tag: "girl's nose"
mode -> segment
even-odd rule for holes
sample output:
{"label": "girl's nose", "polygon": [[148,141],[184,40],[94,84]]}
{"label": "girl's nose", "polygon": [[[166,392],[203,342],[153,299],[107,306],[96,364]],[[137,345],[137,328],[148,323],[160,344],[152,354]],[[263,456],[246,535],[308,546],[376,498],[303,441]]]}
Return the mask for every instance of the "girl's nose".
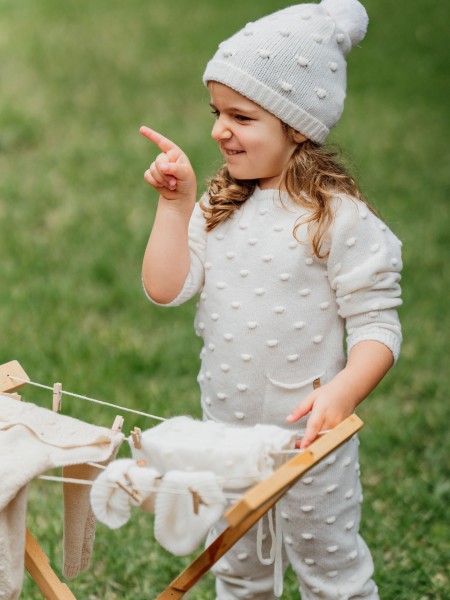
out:
{"label": "girl's nose", "polygon": [[212,137],[216,142],[223,140],[232,138],[232,133],[226,125],[219,117],[215,122],[211,132]]}

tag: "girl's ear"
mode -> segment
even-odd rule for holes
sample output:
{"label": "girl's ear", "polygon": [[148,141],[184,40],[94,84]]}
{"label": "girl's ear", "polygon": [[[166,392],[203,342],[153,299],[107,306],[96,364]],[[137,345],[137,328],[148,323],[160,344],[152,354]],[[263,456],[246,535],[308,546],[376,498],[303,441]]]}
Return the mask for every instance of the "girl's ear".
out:
{"label": "girl's ear", "polygon": [[298,131],[297,131],[292,127],[286,124],[285,122],[281,121],[281,125],[286,136],[289,141],[297,144],[301,144],[305,142],[308,138],[304,135]]}
{"label": "girl's ear", "polygon": [[298,144],[304,143],[308,138],[299,132],[295,132],[293,136],[293,141]]}

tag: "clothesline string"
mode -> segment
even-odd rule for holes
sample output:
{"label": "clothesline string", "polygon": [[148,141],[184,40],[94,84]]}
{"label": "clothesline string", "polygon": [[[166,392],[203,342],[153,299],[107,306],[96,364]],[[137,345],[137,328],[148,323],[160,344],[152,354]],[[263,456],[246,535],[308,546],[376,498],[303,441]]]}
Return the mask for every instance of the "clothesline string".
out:
{"label": "clothesline string", "polygon": [[[241,480],[243,488],[249,485],[249,481],[254,481],[255,474],[249,474],[247,475],[234,476],[230,477],[218,476],[218,480],[222,485],[226,485],[230,481],[236,482]],[[57,476],[48,476],[44,475],[39,477],[39,479],[51,481],[56,481],[86,485],[92,485],[92,480],[74,479]],[[108,466],[93,462],[87,462],[86,464],[100,470],[106,470]],[[292,453],[299,454],[304,452],[303,450],[298,449],[294,450],[286,450],[270,454],[290,454]],[[143,487],[141,491],[158,491],[158,488],[150,487]],[[103,481],[102,485],[106,485],[115,488],[118,486],[114,483],[108,484]],[[232,493],[230,497],[234,497]]]}
{"label": "clothesline string", "polygon": [[[140,411],[121,406],[116,404],[110,403],[71,392],[65,390],[61,390],[61,394],[77,398],[102,405],[120,409],[120,410],[161,421],[165,421],[166,419],[162,417]],[[49,386],[11,375],[8,375],[9,378],[15,381],[23,382],[33,386],[45,389],[53,392],[53,388]]]}
{"label": "clothesline string", "polygon": [[[62,389],[60,392],[61,394],[77,398],[102,405],[108,406],[113,408],[117,408],[124,411],[161,421],[165,421],[168,419],[159,416],[132,409],[115,404],[88,397],[88,396],[76,394]],[[48,390],[53,391],[52,387],[15,376],[11,375],[7,375],[7,377],[15,381],[26,383],[30,385]],[[276,453],[279,454],[292,453],[297,451],[291,450],[287,450]],[[318,435],[321,436],[329,432],[329,429],[318,432]],[[303,432],[299,430],[298,434],[299,438]]]}
{"label": "clothesline string", "polygon": [[[80,485],[93,486],[96,481],[74,478],[63,477],[57,476],[43,475],[38,477],[38,479],[46,481],[68,483]],[[164,491],[168,493],[183,495],[187,495],[192,492],[183,491],[175,488],[171,489],[167,487]],[[235,500],[242,498],[242,494],[230,492],[224,492],[224,497]],[[139,491],[160,492],[159,488],[155,486],[139,486]],[[109,488],[118,489],[121,487],[116,483],[112,482],[110,483],[102,482],[101,485]]]}

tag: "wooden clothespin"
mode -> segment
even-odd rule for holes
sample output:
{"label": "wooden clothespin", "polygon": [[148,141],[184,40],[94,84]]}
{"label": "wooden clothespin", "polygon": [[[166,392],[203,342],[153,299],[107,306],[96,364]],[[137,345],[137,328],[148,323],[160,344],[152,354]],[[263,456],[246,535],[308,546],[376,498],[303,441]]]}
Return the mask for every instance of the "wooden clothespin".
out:
{"label": "wooden clothespin", "polygon": [[131,490],[129,487],[118,481],[116,482],[117,486],[121,489],[134,500],[140,504],[142,501],[142,497],[139,493],[139,492],[131,488]]}
{"label": "wooden clothespin", "polygon": [[53,384],[53,397],[52,410],[55,412],[59,412],[61,411],[62,401],[62,384],[58,382]]}
{"label": "wooden clothespin", "polygon": [[202,498],[198,491],[192,488],[188,488],[191,493],[193,501],[193,510],[195,515],[199,515],[199,508],[201,504],[208,506],[209,503]]}
{"label": "wooden clothespin", "polygon": [[111,428],[113,432],[118,432],[122,431],[122,427],[124,422],[124,418],[120,415],[117,415],[113,423],[112,428]]}
{"label": "wooden clothespin", "polygon": [[142,432],[140,428],[136,427],[131,431],[131,435],[135,449],[141,449],[141,436]]}
{"label": "wooden clothespin", "polygon": [[142,497],[140,493],[132,487],[132,482],[128,474],[129,473],[124,473],[124,476],[127,482],[127,486],[122,483],[118,481],[116,482],[119,488],[126,492],[131,498],[140,504],[142,503]]}

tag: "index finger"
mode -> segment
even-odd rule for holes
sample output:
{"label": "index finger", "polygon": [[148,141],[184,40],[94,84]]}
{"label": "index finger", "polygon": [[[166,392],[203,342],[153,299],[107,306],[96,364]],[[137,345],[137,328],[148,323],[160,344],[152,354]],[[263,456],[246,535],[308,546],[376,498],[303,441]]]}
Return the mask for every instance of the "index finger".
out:
{"label": "index finger", "polygon": [[145,137],[154,143],[161,150],[165,153],[171,150],[177,150],[181,154],[182,152],[180,148],[170,140],[159,133],[143,125],[140,129],[140,133]]}

